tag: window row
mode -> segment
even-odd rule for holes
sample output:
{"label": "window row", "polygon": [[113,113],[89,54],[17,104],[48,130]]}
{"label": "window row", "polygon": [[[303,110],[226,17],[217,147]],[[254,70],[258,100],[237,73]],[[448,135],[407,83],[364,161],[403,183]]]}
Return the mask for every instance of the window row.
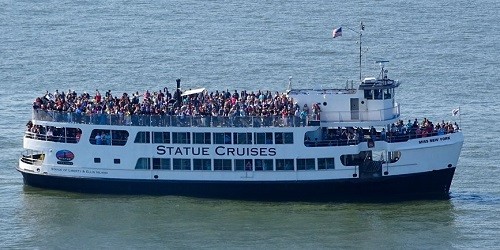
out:
{"label": "window row", "polygon": [[289,132],[273,132],[253,133],[247,132],[241,133],[219,132],[221,133],[199,132],[156,132],[143,131],[138,132],[134,140],[134,143],[154,143],[161,144],[159,143],[171,144],[169,143],[178,144],[255,144],[293,144],[293,133]]}
{"label": "window row", "polygon": [[284,171],[307,170],[322,170],[335,169],[334,158],[320,158],[316,159],[312,158],[298,159],[235,159],[234,160],[228,159],[200,159],[158,158],[139,158],[136,163],[135,169],[142,169],[146,170],[150,169],[161,170],[186,170],[229,171]]}

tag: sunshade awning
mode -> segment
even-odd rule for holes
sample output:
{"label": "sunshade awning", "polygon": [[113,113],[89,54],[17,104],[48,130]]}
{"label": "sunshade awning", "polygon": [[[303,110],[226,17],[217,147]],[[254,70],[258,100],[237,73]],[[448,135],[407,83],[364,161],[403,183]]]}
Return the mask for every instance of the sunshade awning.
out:
{"label": "sunshade awning", "polygon": [[196,89],[188,90],[182,93],[181,96],[185,96],[195,94],[197,94],[202,92],[206,89],[204,88],[198,88],[200,89]]}

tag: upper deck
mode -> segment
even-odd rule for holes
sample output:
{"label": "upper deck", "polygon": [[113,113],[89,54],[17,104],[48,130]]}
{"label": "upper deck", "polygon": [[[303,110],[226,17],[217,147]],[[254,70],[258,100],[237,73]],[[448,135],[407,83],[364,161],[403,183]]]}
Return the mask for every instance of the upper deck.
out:
{"label": "upper deck", "polygon": [[171,94],[167,88],[152,93],[147,91],[141,96],[138,91],[131,96],[124,92],[119,98],[108,91],[102,96],[97,89],[93,96],[86,92],[78,96],[74,91],[49,93],[36,99],[33,105],[33,120],[50,122],[126,126],[227,127],[278,127],[323,126],[329,127],[346,126],[383,126],[396,122],[400,116],[400,107],[394,98],[399,82],[387,79],[385,74],[381,79],[366,78],[355,89],[353,82],[344,89],[292,89],[290,84],[290,89],[285,93],[265,91],[251,92],[243,91],[221,91],[209,92],[203,88],[194,90],[180,91],[180,80],[177,81],[177,89]]}

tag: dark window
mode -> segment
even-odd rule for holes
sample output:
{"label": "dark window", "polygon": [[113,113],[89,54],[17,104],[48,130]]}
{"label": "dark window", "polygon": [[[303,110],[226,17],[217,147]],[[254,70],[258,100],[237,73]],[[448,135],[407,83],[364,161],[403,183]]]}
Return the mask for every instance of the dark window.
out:
{"label": "dark window", "polygon": [[135,138],[134,143],[150,143],[150,132],[148,131],[141,131],[143,132],[138,132]]}
{"label": "dark window", "polygon": [[335,169],[334,160],[334,158],[318,158],[318,170]]}
{"label": "dark window", "polygon": [[297,170],[315,170],[315,159],[311,158],[306,158],[308,159],[297,159]]}
{"label": "dark window", "polygon": [[120,164],[120,159],[114,159],[114,164]]}
{"label": "dark window", "polygon": [[285,133],[283,133],[284,135],[284,144],[293,144],[293,133],[289,132]]}
{"label": "dark window", "polygon": [[294,160],[292,159],[276,159],[276,170],[279,171],[285,171],[285,170],[289,171],[293,171],[294,169]]}
{"label": "dark window", "polygon": [[101,159],[99,158],[94,158],[94,163],[101,163]]}
{"label": "dark window", "polygon": [[191,170],[191,160],[189,159],[178,159],[174,158],[173,161],[173,169],[176,170]]}
{"label": "dark window", "polygon": [[136,163],[135,169],[150,169],[150,158],[139,158]]}
{"label": "dark window", "polygon": [[209,159],[193,159],[193,170],[211,170],[211,160]]}
{"label": "dark window", "polygon": [[252,171],[253,169],[253,164],[252,159],[236,159],[235,162],[235,170],[238,171]]}
{"label": "dark window", "polygon": [[231,133],[213,133],[214,140],[214,144],[231,144]]}
{"label": "dark window", "polygon": [[267,133],[255,133],[255,139],[256,137],[255,144],[273,144],[273,133],[269,132],[265,132]]}
{"label": "dark window", "polygon": [[172,142],[175,144],[190,144],[191,142],[190,136],[190,132],[172,132]]}
{"label": "dark window", "polygon": [[233,140],[234,144],[252,144],[252,133],[233,133]]}
{"label": "dark window", "polygon": [[271,159],[256,159],[255,162],[255,170],[258,171],[273,171],[273,160]]}
{"label": "dark window", "polygon": [[210,133],[206,132],[207,133],[199,133],[193,132],[193,144],[211,144],[211,138]]}
{"label": "dark window", "polygon": [[153,169],[171,170],[171,159],[169,158],[153,158]]}
{"label": "dark window", "polygon": [[214,159],[214,170],[219,170],[230,171],[232,170],[231,161],[230,159]]}
{"label": "dark window", "polygon": [[164,144],[169,144],[170,142],[170,132],[153,132],[153,143],[159,144],[166,143]]}
{"label": "dark window", "polygon": [[115,146],[122,146],[126,145],[129,135],[128,131],[124,130],[111,130],[112,140],[112,145]]}

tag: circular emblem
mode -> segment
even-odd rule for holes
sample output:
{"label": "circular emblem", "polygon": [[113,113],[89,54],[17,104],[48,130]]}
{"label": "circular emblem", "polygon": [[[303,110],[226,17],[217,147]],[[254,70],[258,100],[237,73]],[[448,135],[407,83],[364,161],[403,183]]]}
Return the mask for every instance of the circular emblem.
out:
{"label": "circular emblem", "polygon": [[56,154],[56,158],[61,161],[72,161],[74,158],[74,153],[68,150],[58,150]]}

